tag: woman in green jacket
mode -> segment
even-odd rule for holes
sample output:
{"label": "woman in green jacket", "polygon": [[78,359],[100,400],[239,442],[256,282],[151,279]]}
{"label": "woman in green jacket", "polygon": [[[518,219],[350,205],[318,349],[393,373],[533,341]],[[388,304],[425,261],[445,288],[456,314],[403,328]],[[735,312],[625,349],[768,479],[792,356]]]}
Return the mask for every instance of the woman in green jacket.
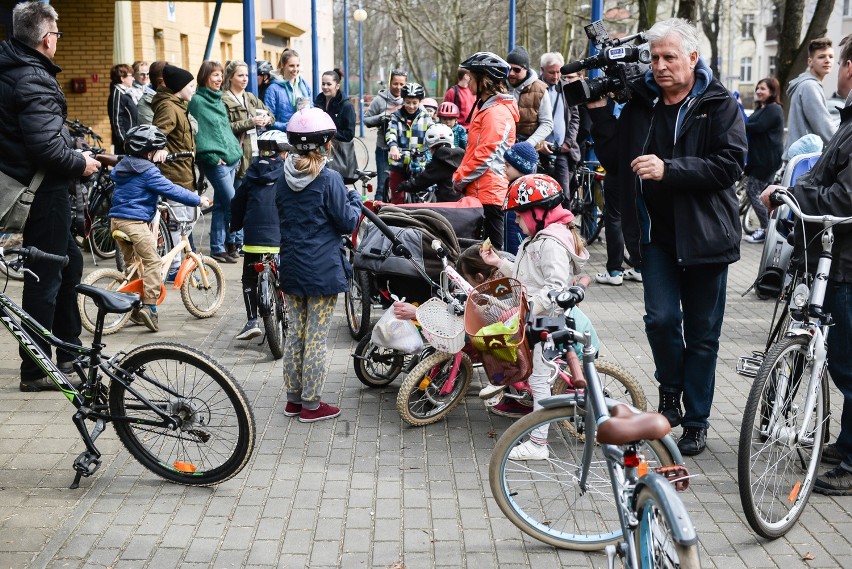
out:
{"label": "woman in green jacket", "polygon": [[248,66],[244,61],[234,60],[226,64],[224,79],[225,90],[223,94],[223,98],[227,111],[232,131],[242,146],[243,156],[237,171],[235,187],[239,187],[242,178],[251,162],[253,157],[258,155],[257,136],[274,122],[274,118],[266,105],[256,97],[253,93],[246,91],[248,80]]}
{"label": "woman in green jacket", "polygon": [[214,204],[212,213],[210,243],[211,257],[220,262],[229,263],[238,263],[239,251],[240,234],[229,232],[231,201],[235,193],[234,184],[236,171],[240,164],[243,154],[242,148],[233,133],[226,108],[222,101],[223,68],[220,63],[213,61],[204,61],[199,69],[198,78],[199,87],[189,104],[189,111],[198,122],[198,132],[195,139],[197,151],[196,158],[202,170],[214,189]]}

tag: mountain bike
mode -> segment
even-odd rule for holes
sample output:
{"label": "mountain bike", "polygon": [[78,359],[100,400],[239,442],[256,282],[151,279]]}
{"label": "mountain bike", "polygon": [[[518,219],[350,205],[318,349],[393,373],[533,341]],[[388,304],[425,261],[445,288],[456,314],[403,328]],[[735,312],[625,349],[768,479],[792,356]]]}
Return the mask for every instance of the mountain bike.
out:
{"label": "mountain bike", "polygon": [[[580,550],[606,549],[610,568],[619,560],[626,567],[699,567],[697,536],[687,511],[676,492],[687,488],[689,476],[665,418],[657,413],[641,413],[622,403],[605,398],[594,362],[595,350],[591,343],[591,334],[574,330],[566,317],[538,317],[528,324],[528,337],[532,343],[542,342],[546,359],[561,354],[566,360],[577,389],[575,393],[546,398],[541,401],[542,409],[518,420],[498,439],[489,464],[490,487],[499,507],[512,523],[529,535],[556,547]],[[542,428],[548,428],[545,443],[548,457],[537,460],[520,460],[512,458],[512,451],[519,443],[541,432]],[[567,312],[583,298],[581,292],[569,290],[556,295],[555,302]],[[582,366],[573,346],[578,341],[583,346]],[[585,437],[581,439],[564,427],[568,424]]]}
{"label": "mountain bike", "polygon": [[257,287],[258,313],[263,322],[266,339],[274,359],[281,359],[283,355],[284,344],[289,324],[287,318],[286,302],[279,284],[277,262],[277,254],[265,253],[261,262],[255,264],[255,270],[258,274],[258,283]]}
{"label": "mountain bike", "polygon": [[[99,308],[91,348],[62,341],[37,322],[4,293],[0,294],[0,321],[20,345],[24,353],[37,364],[76,409],[72,419],[86,448],[73,462],[75,476],[71,488],[78,488],[81,478],[92,476],[101,465],[101,454],[94,442],[111,422],[124,447],[146,468],[166,480],[188,485],[210,486],[232,478],[244,468],[252,454],[255,440],[255,422],[247,397],[230,372],[209,356],[199,350],[182,344],[161,342],[139,346],[127,353],[108,355],[103,352],[102,331],[106,314],[125,314],[142,306],[138,295],[113,292],[82,284],[77,286],[78,294],[86,296]],[[29,260],[67,263],[69,258],[45,253],[33,247],[0,249],[0,263],[16,271],[31,272],[26,267]],[[34,341],[34,336],[65,353],[74,354],[73,369],[80,384],[72,383]],[[9,262],[5,255],[18,255]]]}
{"label": "mountain bike", "polygon": [[579,220],[580,226],[580,232],[587,244],[593,243],[600,235],[604,225],[604,215],[605,207],[603,186],[605,177],[605,172],[599,162],[587,161],[580,164],[575,171],[576,188],[572,193],[570,204],[570,209]]}
{"label": "mountain bike", "polygon": [[[213,259],[193,251],[187,237],[196,220],[177,221],[181,234],[180,242],[161,258],[161,276],[164,283],[173,259],[179,254],[183,254],[183,258],[174,281],[173,288],[181,291],[181,298],[186,309],[196,318],[208,318],[214,315],[224,301],[225,293],[225,277],[219,264]],[[142,277],[143,269],[141,260],[135,259],[123,272],[113,269],[100,269],[92,272],[83,279],[83,283],[120,292],[142,293],[143,287]],[[77,298],[83,327],[94,334],[99,313],[98,306],[88,296],[82,295]],[[103,326],[102,333],[106,335],[117,332],[130,318],[130,313],[113,313]],[[151,226],[157,240],[159,233],[159,217],[164,210],[171,219],[178,219],[168,202],[160,202]],[[121,231],[114,231],[113,235],[118,239],[129,241],[129,237]],[[167,292],[163,283],[157,303],[161,304]],[[200,208],[194,208],[196,217]]]}
{"label": "mountain bike", "polygon": [[832,262],[833,226],[851,224],[852,218],[827,215],[804,215],[791,195],[779,189],[770,197],[776,205],[786,205],[802,223],[808,222],[822,224],[822,250],[813,279],[802,280],[791,293],[788,327],[766,351],[748,396],[740,432],[738,459],[738,481],[740,497],[747,520],[754,531],[765,538],[774,539],[789,531],[802,513],[813,489],[824,444],[828,438],[829,400],[826,342],[833,318],[823,307]]}

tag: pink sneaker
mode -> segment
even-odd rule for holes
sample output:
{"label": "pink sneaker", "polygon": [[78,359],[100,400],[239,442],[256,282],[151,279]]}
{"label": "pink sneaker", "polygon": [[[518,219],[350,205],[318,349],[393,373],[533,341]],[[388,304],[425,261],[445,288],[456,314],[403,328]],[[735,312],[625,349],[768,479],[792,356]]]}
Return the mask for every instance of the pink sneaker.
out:
{"label": "pink sneaker", "polygon": [[303,423],[317,422],[322,420],[331,419],[340,415],[340,409],[325,403],[320,403],[318,407],[312,410],[302,407],[299,417],[299,421]]}
{"label": "pink sneaker", "polygon": [[299,416],[302,410],[302,405],[291,402],[288,401],[285,406],[284,411],[284,415],[288,417]]}
{"label": "pink sneaker", "polygon": [[493,413],[502,416],[512,418],[520,418],[532,412],[532,406],[523,405],[512,399],[508,399],[508,400],[489,408]]}

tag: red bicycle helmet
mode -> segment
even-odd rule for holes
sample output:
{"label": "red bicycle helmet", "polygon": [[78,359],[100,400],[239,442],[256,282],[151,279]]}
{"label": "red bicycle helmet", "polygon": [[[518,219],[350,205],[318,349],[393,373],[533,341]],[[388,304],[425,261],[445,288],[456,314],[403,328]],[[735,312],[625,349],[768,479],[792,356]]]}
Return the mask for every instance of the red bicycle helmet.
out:
{"label": "red bicycle helmet", "polygon": [[502,211],[523,211],[538,207],[549,210],[562,203],[563,197],[563,191],[560,185],[552,177],[542,174],[529,174],[516,179],[509,187]]}
{"label": "red bicycle helmet", "polygon": [[438,118],[459,118],[460,111],[457,105],[449,101],[445,101],[439,106],[437,114]]}
{"label": "red bicycle helmet", "polygon": [[298,111],[292,115],[287,126],[287,137],[290,145],[300,152],[308,152],[326,144],[332,139],[336,132],[336,127],[331,116],[320,108],[310,107]]}

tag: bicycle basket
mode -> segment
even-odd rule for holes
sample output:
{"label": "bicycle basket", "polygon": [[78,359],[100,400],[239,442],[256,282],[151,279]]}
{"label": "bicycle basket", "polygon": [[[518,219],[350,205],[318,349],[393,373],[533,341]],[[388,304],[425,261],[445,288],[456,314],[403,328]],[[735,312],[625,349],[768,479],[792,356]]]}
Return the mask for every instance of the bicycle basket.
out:
{"label": "bicycle basket", "polygon": [[465,330],[471,338],[472,345],[479,351],[488,352],[503,360],[514,363],[517,359],[517,348],[524,344],[527,309],[526,296],[522,285],[519,281],[509,278],[501,278],[486,282],[479,286],[469,295],[465,309]]}
{"label": "bicycle basket", "polygon": [[432,298],[417,308],[416,315],[423,334],[427,341],[438,351],[453,354],[459,352],[465,344],[465,328],[463,319],[452,312],[452,308],[440,299]]}

